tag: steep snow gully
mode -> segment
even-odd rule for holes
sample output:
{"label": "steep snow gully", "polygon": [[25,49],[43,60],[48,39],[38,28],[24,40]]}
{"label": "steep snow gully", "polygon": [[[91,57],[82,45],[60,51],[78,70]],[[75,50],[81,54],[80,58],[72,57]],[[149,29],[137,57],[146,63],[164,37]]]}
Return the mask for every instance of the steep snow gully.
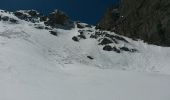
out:
{"label": "steep snow gully", "polygon": [[[74,28],[69,29],[53,27],[45,25],[44,22],[39,20],[39,18],[34,19],[34,22],[26,20],[22,20],[17,17],[11,12],[0,10],[0,100],[170,100],[170,47],[162,47],[153,45],[149,45],[140,40],[136,41],[116,34],[113,32],[97,30],[96,31],[95,26],[91,26],[87,24],[74,22]],[[19,11],[29,16],[28,11]]]}

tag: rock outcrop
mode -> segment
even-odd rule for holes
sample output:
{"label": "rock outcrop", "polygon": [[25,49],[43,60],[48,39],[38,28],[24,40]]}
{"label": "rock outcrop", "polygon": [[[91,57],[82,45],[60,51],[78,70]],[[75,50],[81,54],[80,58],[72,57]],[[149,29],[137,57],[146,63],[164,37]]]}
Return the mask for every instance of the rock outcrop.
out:
{"label": "rock outcrop", "polygon": [[67,15],[67,14],[62,11],[58,10],[56,10],[48,15],[44,15],[39,13],[38,11],[34,10],[20,10],[13,13],[13,14],[17,17],[22,20],[29,21],[33,23],[44,22],[45,25],[48,26],[52,27],[53,28],[60,28],[69,29],[74,27],[73,21],[71,21]]}
{"label": "rock outcrop", "polygon": [[68,16],[63,12],[59,10],[55,10],[55,11],[50,14],[49,13],[48,20],[44,23],[47,25],[54,27],[68,26],[69,25],[69,21],[70,21]]}
{"label": "rock outcrop", "polygon": [[168,0],[122,0],[119,7],[115,8],[115,6],[108,10],[106,14],[102,20],[98,25],[97,28],[102,29],[104,29],[114,31],[119,34],[124,35],[130,37],[134,39],[141,39],[149,43],[164,46],[170,46],[170,1]]}

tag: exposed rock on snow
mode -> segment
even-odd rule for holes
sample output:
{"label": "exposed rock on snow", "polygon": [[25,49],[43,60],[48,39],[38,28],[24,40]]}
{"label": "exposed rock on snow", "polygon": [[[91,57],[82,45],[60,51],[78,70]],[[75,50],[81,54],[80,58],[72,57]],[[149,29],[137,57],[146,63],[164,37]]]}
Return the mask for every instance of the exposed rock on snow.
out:
{"label": "exposed rock on snow", "polygon": [[103,29],[107,30],[116,31],[118,35],[119,34],[135,39],[141,39],[148,43],[154,44],[162,46],[170,46],[170,1],[168,0],[117,0],[120,1],[120,4],[112,7],[109,9],[108,9],[106,13],[96,28],[99,29]]}

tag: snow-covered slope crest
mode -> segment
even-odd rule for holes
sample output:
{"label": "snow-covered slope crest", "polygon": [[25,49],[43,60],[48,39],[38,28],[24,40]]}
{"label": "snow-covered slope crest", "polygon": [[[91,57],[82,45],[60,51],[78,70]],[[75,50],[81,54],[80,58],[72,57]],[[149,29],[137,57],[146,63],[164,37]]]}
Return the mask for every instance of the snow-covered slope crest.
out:
{"label": "snow-covered slope crest", "polygon": [[0,100],[73,100],[170,100],[170,83],[169,79],[170,69],[170,48],[167,48],[146,44],[141,41],[135,41],[108,31],[96,30],[95,27],[84,23],[74,23],[74,27],[70,29],[63,29],[46,25],[44,21],[33,21],[21,19],[15,16],[14,13],[1,10],[0,13],[0,82]]}

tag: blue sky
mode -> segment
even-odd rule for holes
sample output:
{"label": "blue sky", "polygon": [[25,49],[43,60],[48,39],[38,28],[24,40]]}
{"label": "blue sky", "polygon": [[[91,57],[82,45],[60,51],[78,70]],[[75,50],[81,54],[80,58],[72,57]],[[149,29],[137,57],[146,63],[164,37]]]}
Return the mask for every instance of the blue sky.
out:
{"label": "blue sky", "polygon": [[4,9],[8,10],[13,11],[20,9],[35,9],[41,12],[46,14],[54,10],[54,9],[58,9],[62,10],[67,13],[70,17],[71,19],[76,20],[80,20],[80,21],[92,24],[96,24],[101,18],[108,7],[114,4],[117,1],[119,0],[2,0],[0,2],[0,9]]}

